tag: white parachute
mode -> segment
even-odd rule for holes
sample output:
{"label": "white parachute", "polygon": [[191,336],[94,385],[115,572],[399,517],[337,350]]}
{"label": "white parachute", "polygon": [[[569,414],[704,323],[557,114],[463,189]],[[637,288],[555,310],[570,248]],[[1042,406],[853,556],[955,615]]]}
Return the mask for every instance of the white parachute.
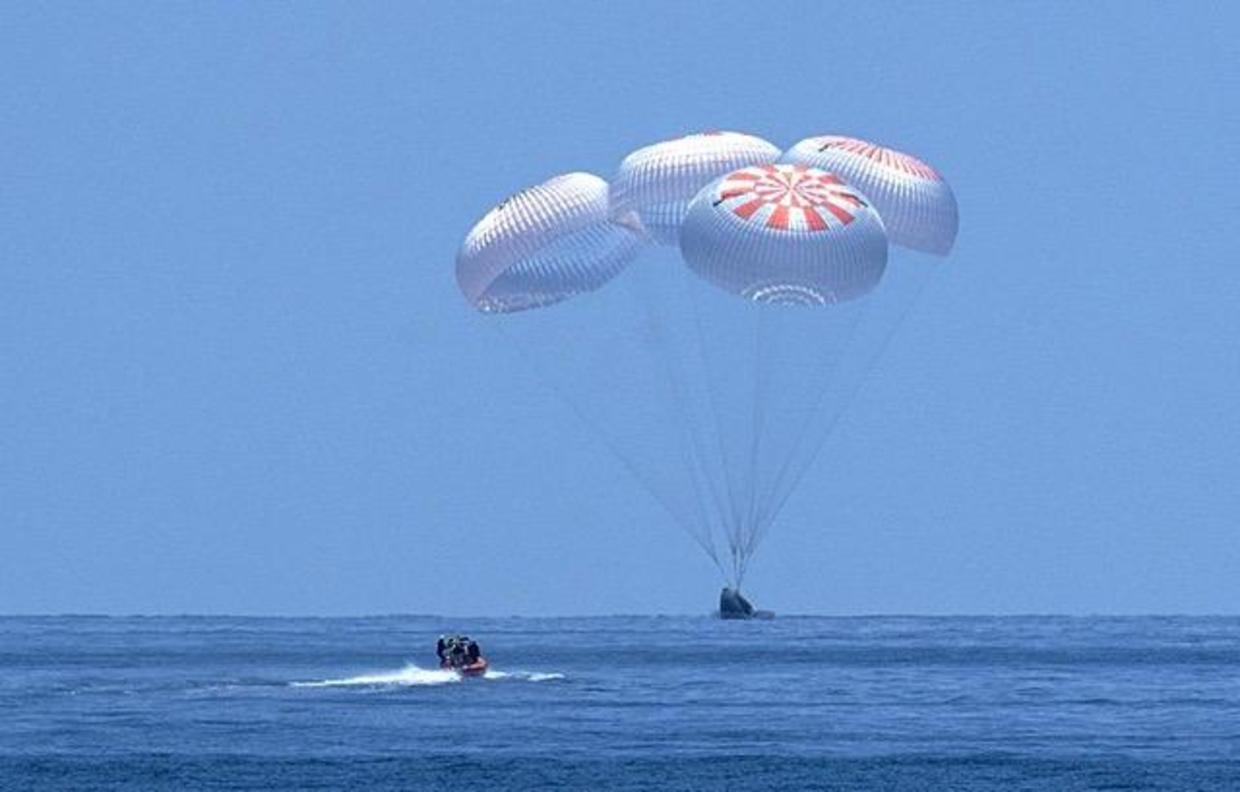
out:
{"label": "white parachute", "polygon": [[611,185],[587,173],[568,174],[518,193],[487,214],[469,233],[457,258],[457,280],[466,299],[482,313],[500,314],[494,323],[527,354],[532,368],[601,439],[634,478],[700,546],[732,587],[739,587],[755,551],[812,464],[873,363],[937,267],[888,259],[888,238],[909,248],[944,253],[957,232],[955,200],[937,172],[906,155],[869,155],[813,137],[783,155],[769,142],[736,132],[689,136],[645,147],[626,157]]}
{"label": "white parachute", "polygon": [[775,145],[755,136],[736,132],[721,131],[694,134],[650,145],[634,151],[623,159],[612,182],[610,197],[613,216],[620,218],[635,212],[655,242],[676,246],[680,227],[690,202],[704,186],[723,174],[746,166],[774,163],[782,153]]}
{"label": "white parachute", "polygon": [[642,236],[631,227],[610,220],[607,183],[595,175],[577,172],[558,176],[519,192],[497,205],[470,230],[458,254],[456,267],[457,281],[467,301],[485,313],[503,313],[548,305],[578,294],[595,290],[616,276],[634,257],[642,245]]}

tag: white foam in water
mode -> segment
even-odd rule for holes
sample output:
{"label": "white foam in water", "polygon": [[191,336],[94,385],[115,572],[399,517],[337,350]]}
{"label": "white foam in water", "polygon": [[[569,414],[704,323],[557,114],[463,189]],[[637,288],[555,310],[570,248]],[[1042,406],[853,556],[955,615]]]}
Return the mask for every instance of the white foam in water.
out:
{"label": "white foam in water", "polygon": [[411,664],[398,671],[361,675],[347,678],[305,682],[291,682],[293,687],[339,687],[362,686],[412,686],[435,685],[459,682],[462,678],[459,674],[451,670],[435,669],[425,669]]}
{"label": "white foam in water", "polygon": [[[331,679],[316,681],[290,682],[290,686],[312,688],[366,686],[413,686],[436,685],[461,682],[464,677],[455,671],[440,669],[424,669],[411,664],[398,671],[374,673],[339,679]],[[488,670],[483,678],[487,680],[513,679],[534,682],[539,682],[563,679],[564,675],[560,673],[532,672],[507,672]]]}

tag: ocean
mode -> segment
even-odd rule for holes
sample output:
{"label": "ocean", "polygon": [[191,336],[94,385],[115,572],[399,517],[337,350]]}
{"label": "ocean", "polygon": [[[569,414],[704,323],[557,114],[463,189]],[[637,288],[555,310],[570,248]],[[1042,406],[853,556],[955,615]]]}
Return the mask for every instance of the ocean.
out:
{"label": "ocean", "polygon": [[[705,617],[501,618],[454,619],[428,616],[345,618],[131,617],[0,617],[0,790],[472,789],[1167,790],[1240,790],[1240,618],[1224,617],[782,617],[766,622],[723,622]],[[493,665],[487,678],[463,679],[434,667],[437,634],[459,631],[477,638]]]}

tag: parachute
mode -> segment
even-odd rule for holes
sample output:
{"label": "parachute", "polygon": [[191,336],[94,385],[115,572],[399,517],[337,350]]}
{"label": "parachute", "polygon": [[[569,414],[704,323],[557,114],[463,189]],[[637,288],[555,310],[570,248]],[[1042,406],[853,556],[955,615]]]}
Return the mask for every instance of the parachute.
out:
{"label": "parachute", "polygon": [[861,296],[876,287],[887,260],[887,240],[881,220],[865,198],[831,173],[798,165],[770,165],[734,170],[699,193],[690,206],[680,232],[680,249],[689,267],[700,276],[727,291],[761,302],[835,303]]}
{"label": "parachute", "polygon": [[[890,267],[888,240],[918,249],[947,252],[956,234],[956,207],[950,189],[931,168],[892,176],[894,153],[873,157],[810,138],[783,154],[761,138],[731,132],[693,135],[645,147],[625,157],[610,185],[589,173],[569,173],[518,193],[488,213],[468,234],[457,257],[457,281],[465,298],[526,355],[530,366],[709,557],[731,589],[738,590],[756,551],[858,391],[863,380],[937,268],[903,260]],[[822,155],[842,153],[857,159],[823,168]],[[904,189],[899,179],[939,185]]]}
{"label": "parachute", "polygon": [[716,178],[740,167],[774,162],[782,155],[779,148],[763,139],[743,133],[722,131],[694,134],[644,147],[635,151],[624,158],[612,183],[611,202],[613,216],[622,217],[631,212],[636,213],[655,242],[676,246],[680,227],[690,202],[704,186]]}
{"label": "parachute", "polygon": [[891,243],[940,256],[950,253],[959,227],[957,205],[952,190],[935,169],[911,155],[855,138],[831,135],[808,138],[797,143],[782,157],[781,162],[803,164],[834,173],[869,196],[883,218]]}
{"label": "parachute", "polygon": [[470,230],[458,254],[456,270],[459,287],[468,301],[484,313],[504,313],[544,306],[596,289],[615,277],[635,256],[642,244],[642,236],[630,226],[610,221],[607,183],[595,175],[580,172],[561,175],[517,193],[497,205]]}

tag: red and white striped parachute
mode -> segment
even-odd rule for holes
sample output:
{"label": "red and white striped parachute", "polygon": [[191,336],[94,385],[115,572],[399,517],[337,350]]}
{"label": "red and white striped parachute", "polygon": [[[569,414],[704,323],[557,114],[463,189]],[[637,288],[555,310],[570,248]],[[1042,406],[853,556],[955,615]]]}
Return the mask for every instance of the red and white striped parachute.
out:
{"label": "red and white striped parachute", "polygon": [[804,164],[834,173],[859,189],[872,200],[883,220],[892,244],[945,256],[953,246],[958,226],[957,204],[952,190],[935,169],[913,156],[851,137],[829,135],[808,138],[799,142],[783,155],[781,162]]}
{"label": "red and white striped parachute", "polygon": [[733,171],[702,190],[692,202],[680,232],[680,248],[686,264],[701,277],[730,292],[758,301],[830,304],[859,297],[874,288],[883,274],[887,257],[887,241],[882,222],[866,197],[831,173],[801,165],[766,165]]}

